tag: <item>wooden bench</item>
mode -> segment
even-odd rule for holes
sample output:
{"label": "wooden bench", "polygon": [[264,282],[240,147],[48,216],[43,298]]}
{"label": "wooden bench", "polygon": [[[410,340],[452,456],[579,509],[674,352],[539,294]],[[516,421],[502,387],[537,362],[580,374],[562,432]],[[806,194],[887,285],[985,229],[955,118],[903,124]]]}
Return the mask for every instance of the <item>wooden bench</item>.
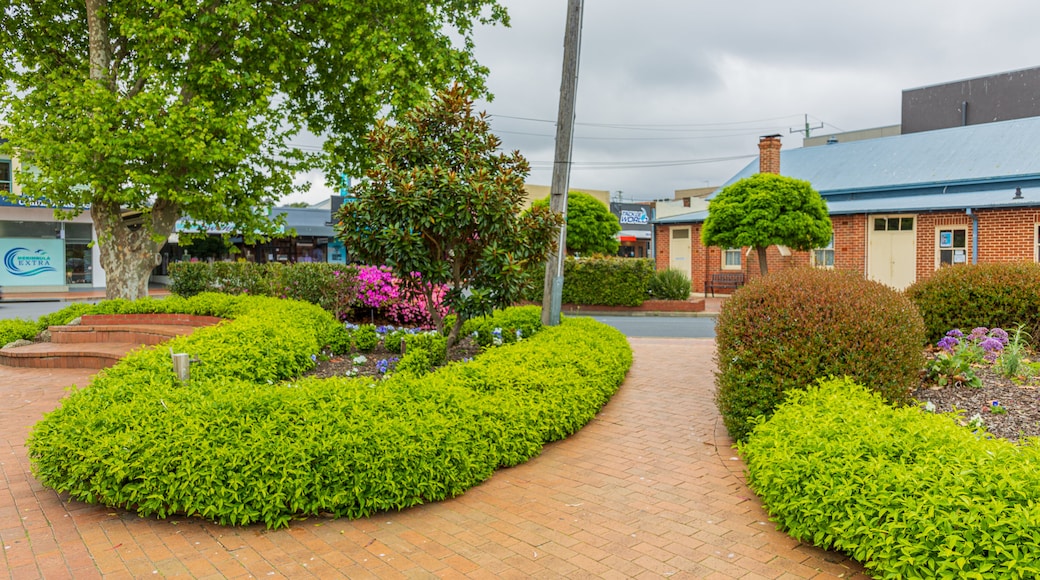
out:
{"label": "wooden bench", "polygon": [[741,287],[745,284],[745,276],[743,272],[721,272],[712,274],[711,278],[705,281],[705,296],[710,291],[713,298],[715,294],[715,291],[724,289],[735,290]]}

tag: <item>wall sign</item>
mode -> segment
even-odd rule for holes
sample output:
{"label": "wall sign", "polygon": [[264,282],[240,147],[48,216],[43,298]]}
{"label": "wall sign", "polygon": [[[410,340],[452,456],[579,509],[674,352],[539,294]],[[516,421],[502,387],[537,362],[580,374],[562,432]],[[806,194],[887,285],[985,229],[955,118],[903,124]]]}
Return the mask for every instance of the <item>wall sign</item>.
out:
{"label": "wall sign", "polygon": [[623,209],[620,211],[619,222],[622,224],[649,224],[649,219],[646,210],[641,208],[637,211]]}
{"label": "wall sign", "polygon": [[65,253],[65,242],[60,239],[7,238],[0,240],[0,286],[37,286],[62,285],[66,284],[64,259]]}

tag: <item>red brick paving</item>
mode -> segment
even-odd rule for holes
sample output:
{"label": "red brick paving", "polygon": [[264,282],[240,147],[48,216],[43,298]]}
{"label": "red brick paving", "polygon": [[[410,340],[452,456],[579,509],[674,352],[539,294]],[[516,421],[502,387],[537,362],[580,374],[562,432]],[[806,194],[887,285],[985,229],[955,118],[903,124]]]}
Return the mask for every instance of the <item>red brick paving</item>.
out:
{"label": "red brick paving", "polygon": [[0,541],[4,547],[0,568],[13,578],[182,577],[207,578],[285,577],[350,578],[732,578],[750,579],[867,577],[860,566],[841,555],[804,546],[774,529],[757,498],[743,484],[742,469],[712,402],[713,341],[698,339],[632,339],[636,362],[620,391],[591,423],[571,438],[547,446],[541,455],[523,465],[498,471],[492,479],[452,500],[356,521],[311,518],[294,522],[289,529],[269,531],[260,526],[227,528],[189,518],[147,519],[119,510],[66,501],[31,478],[24,444],[29,429],[44,413],[54,408],[68,385],[86,383],[92,371],[0,368],[0,468]]}

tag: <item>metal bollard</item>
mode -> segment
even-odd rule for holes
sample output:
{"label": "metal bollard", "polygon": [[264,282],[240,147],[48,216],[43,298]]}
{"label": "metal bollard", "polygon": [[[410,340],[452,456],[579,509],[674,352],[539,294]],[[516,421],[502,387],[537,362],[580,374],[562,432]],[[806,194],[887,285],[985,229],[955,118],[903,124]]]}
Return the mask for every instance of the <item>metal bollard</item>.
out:
{"label": "metal bollard", "polygon": [[173,364],[173,369],[177,377],[182,383],[186,383],[190,378],[190,364],[191,362],[187,353],[171,353]]}

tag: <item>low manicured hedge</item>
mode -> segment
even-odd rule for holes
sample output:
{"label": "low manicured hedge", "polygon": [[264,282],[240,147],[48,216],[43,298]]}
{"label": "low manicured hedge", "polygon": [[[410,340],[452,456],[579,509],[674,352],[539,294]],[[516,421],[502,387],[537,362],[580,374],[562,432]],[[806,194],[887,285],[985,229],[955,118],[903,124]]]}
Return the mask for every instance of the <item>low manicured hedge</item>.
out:
{"label": "low manicured hedge", "polygon": [[947,415],[935,415],[914,407],[891,408],[879,396],[847,379],[826,381],[807,391],[794,391],[769,420],[757,426],[740,451],[748,466],[748,483],[762,498],[774,521],[795,538],[824,548],[844,551],[884,578],[975,578],[982,579],[1037,578],[1040,574],[1040,453],[1036,440],[1020,446],[1001,440],[977,436]]}
{"label": "low manicured hedge", "polygon": [[[649,287],[654,275],[654,263],[652,259],[644,258],[628,258],[596,256],[579,259],[567,257],[564,264],[564,278],[562,290],[562,302],[566,304],[624,306],[639,306],[650,297]],[[525,299],[536,302],[542,302],[545,271],[543,267],[532,270],[529,274],[532,278],[530,289],[525,295]]]}
{"label": "low manicured hedge", "polygon": [[1034,345],[1040,346],[1040,264],[1031,262],[964,264],[939,269],[928,278],[915,283],[905,290],[905,294],[919,309],[926,327],[928,340],[933,343],[943,337],[947,331],[954,328],[997,327],[1010,330],[1021,325],[1032,338]]}
{"label": "low manicured hedge", "polygon": [[[225,306],[235,319],[151,349],[140,350],[96,378],[90,387],[75,392],[34,427],[28,446],[35,474],[42,483],[77,500],[126,508],[147,516],[190,515],[225,524],[263,522],[271,528],[287,526],[294,516],[320,514],[357,517],[455,496],[487,479],[497,467],[518,464],[538,454],[545,443],[569,435],[588,422],[618,388],[631,363],[631,351],[622,333],[589,319],[571,319],[521,341],[485,352],[471,363],[451,364],[423,376],[400,372],[388,378],[285,379],[306,366],[319,341],[321,323],[297,302],[255,298],[253,303]],[[184,386],[173,377],[168,351],[198,353],[203,363],[192,368],[192,380]]]}

